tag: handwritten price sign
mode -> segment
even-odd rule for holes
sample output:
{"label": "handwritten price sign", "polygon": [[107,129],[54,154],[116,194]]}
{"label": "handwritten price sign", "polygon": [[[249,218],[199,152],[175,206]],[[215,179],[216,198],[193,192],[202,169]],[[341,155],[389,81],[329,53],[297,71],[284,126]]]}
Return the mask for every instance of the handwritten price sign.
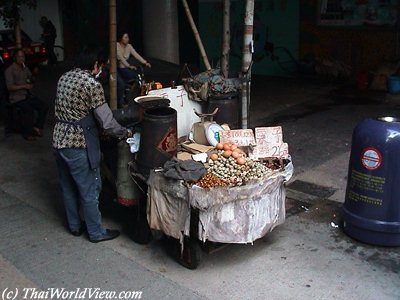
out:
{"label": "handwritten price sign", "polygon": [[256,158],[277,157],[282,157],[287,158],[289,153],[288,147],[288,143],[282,143],[281,145],[265,146],[258,146],[254,148],[252,154],[249,156],[252,158]]}
{"label": "handwritten price sign", "polygon": [[221,131],[219,132],[220,138],[220,142],[223,143],[234,143],[239,146],[245,146],[254,145],[256,144],[253,131],[250,129],[242,129],[238,130],[229,130]]}
{"label": "handwritten price sign", "polygon": [[283,132],[281,126],[274,127],[263,127],[255,128],[255,137],[257,146],[253,150],[250,157],[254,158],[277,157],[287,157],[289,152],[288,151],[288,144],[283,142]]}
{"label": "handwritten price sign", "polygon": [[255,128],[255,134],[257,145],[264,145],[279,144],[279,145],[283,143],[283,137],[282,128],[281,126],[278,126],[274,127],[259,127]]}

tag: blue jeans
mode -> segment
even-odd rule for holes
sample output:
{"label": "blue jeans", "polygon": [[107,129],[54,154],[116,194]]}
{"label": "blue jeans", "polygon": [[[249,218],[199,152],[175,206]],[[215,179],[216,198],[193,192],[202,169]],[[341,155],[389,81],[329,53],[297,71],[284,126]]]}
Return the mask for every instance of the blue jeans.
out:
{"label": "blue jeans", "polygon": [[124,101],[124,97],[126,82],[128,82],[134,79],[134,80],[138,82],[139,81],[138,72],[137,70],[133,70],[128,68],[117,68],[117,101],[121,108]]}
{"label": "blue jeans", "polygon": [[132,79],[138,80],[138,72],[135,70],[127,68],[118,68],[117,71],[121,76],[123,80],[127,81],[134,80]]}
{"label": "blue jeans", "polygon": [[81,220],[79,212],[81,207],[84,219],[90,239],[97,239],[106,233],[101,224],[101,214],[98,207],[98,200],[102,185],[99,169],[91,169],[89,163],[86,149],[69,148],[57,149],[55,152],[59,173],[61,187],[68,223],[70,230],[75,231],[79,230],[81,225]]}

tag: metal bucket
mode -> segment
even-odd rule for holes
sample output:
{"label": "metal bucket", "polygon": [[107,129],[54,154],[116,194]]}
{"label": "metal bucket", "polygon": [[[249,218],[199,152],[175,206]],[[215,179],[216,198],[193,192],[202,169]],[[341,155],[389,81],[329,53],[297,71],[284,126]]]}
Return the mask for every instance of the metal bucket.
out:
{"label": "metal bucket", "polygon": [[142,120],[143,118],[144,111],[155,108],[162,107],[169,107],[170,101],[170,100],[159,96],[155,96],[148,95],[144,96],[140,96],[135,98],[134,101],[138,110],[139,119]]}
{"label": "metal bucket", "polygon": [[177,112],[173,108],[167,107],[160,107],[146,110],[143,115],[143,120],[141,124],[141,134],[140,147],[137,156],[137,168],[138,172],[146,176],[149,174],[150,170],[163,166],[165,162],[177,154]]}
{"label": "metal bucket", "polygon": [[216,108],[218,108],[218,111],[214,118],[214,119],[218,124],[222,124],[227,123],[231,129],[239,129],[239,114],[238,93],[227,93],[225,94],[215,95],[208,97],[208,112],[211,113]]}
{"label": "metal bucket", "polygon": [[351,237],[367,243],[386,246],[400,246],[400,161],[399,157],[400,149],[400,119],[389,117],[383,117],[376,119],[367,119],[358,124],[353,133],[352,146],[349,165],[349,170],[345,201],[343,207],[344,231]]}

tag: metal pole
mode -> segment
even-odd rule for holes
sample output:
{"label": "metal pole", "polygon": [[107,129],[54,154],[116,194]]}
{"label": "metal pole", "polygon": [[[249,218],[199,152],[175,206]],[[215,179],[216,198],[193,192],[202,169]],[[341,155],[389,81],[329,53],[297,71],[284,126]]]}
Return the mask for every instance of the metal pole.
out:
{"label": "metal pole", "polygon": [[110,38],[109,43],[110,41],[110,75],[109,79],[110,91],[110,108],[113,110],[117,109],[117,70],[116,47],[116,29],[117,25],[116,16],[116,0],[109,0],[109,25],[110,33],[109,31]]}
{"label": "metal pole", "polygon": [[193,19],[189,8],[186,0],[182,0],[182,3],[184,7],[186,15],[190,24],[191,28],[193,32],[203,60],[205,66],[207,70],[211,70],[211,67],[209,62],[203,45],[198,31],[195,24]]}
{"label": "metal pole", "polygon": [[242,62],[242,73],[243,79],[241,96],[242,102],[242,128],[247,130],[248,126],[248,110],[250,102],[250,94],[251,72],[251,67],[253,47],[253,33],[254,11],[254,0],[246,0],[246,7],[244,21],[244,34],[243,39]]}

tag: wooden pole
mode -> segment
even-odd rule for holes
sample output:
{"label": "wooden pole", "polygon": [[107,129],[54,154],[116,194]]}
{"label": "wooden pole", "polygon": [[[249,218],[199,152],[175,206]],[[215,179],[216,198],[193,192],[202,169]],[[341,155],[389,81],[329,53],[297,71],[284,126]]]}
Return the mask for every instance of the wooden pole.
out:
{"label": "wooden pole", "polygon": [[14,29],[16,45],[16,48],[22,48],[21,28],[21,20],[20,11],[16,1],[14,1],[12,5],[13,5],[13,8],[15,20]]}
{"label": "wooden pole", "polygon": [[250,103],[250,97],[251,75],[251,67],[253,47],[253,34],[254,12],[254,0],[246,0],[246,7],[244,21],[244,34],[243,39],[242,62],[242,73],[243,79],[241,96],[242,100],[242,128],[247,130],[248,126],[248,110]]}
{"label": "wooden pole", "polygon": [[117,68],[116,45],[117,41],[116,32],[117,23],[116,18],[116,0],[109,0],[109,29],[110,29],[109,33],[110,39],[109,38],[110,45],[109,43],[110,61],[110,74],[109,78],[110,92],[110,106],[111,110],[117,109]]}
{"label": "wooden pole", "polygon": [[15,33],[16,47],[17,48],[22,48],[21,30],[20,24],[20,20],[19,18],[15,20],[15,25],[14,29]]}
{"label": "wooden pole", "polygon": [[193,19],[189,8],[186,0],[182,0],[182,3],[184,7],[186,15],[190,24],[191,28],[193,32],[198,46],[200,51],[201,56],[203,60],[205,66],[207,70],[211,70],[211,67],[209,62],[203,45],[198,31],[195,24]]}
{"label": "wooden pole", "polygon": [[223,22],[222,43],[221,68],[221,72],[224,77],[228,79],[229,73],[229,65],[230,43],[230,0],[224,0],[223,13]]}

